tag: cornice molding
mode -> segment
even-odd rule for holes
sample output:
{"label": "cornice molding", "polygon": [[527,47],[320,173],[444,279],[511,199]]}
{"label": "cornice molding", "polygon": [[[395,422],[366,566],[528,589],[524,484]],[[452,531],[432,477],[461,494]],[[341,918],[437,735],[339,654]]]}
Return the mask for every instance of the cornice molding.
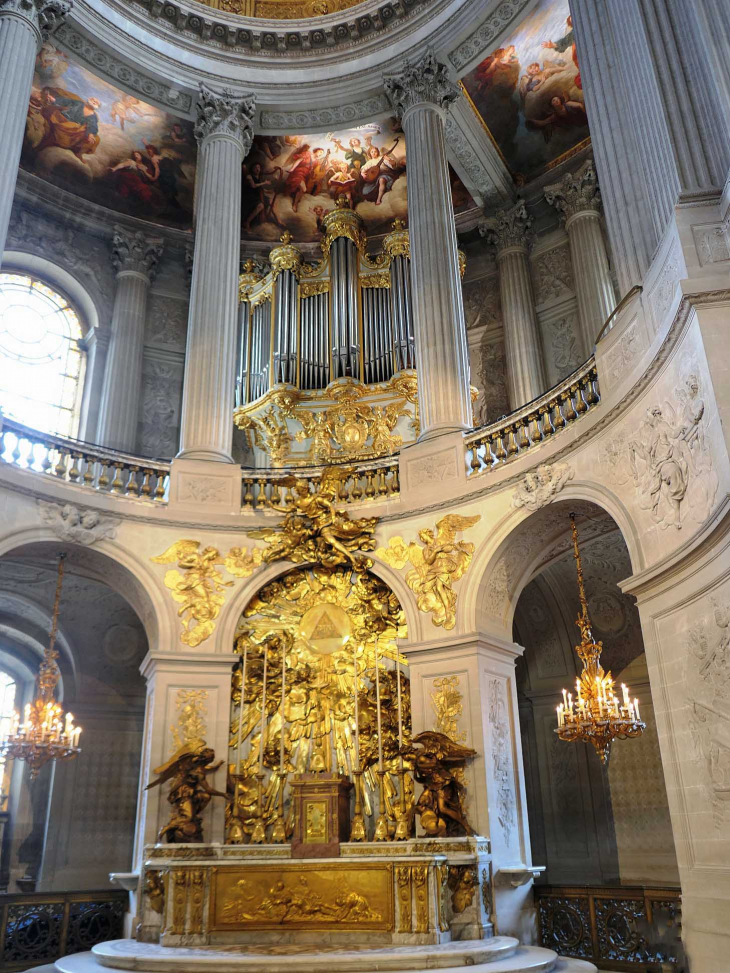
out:
{"label": "cornice molding", "polygon": [[261,111],[259,129],[267,131],[276,131],[285,133],[291,130],[313,129],[318,126],[329,129],[336,125],[351,125],[392,111],[385,93],[381,93],[365,99],[336,107],[289,111]]}

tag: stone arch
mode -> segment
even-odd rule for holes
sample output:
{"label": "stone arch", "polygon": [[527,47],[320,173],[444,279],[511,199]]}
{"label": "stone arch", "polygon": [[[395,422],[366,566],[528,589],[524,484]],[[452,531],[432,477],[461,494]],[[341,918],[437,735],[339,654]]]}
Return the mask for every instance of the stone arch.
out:
{"label": "stone arch", "polygon": [[[215,645],[215,652],[224,653],[232,650],[236,628],[243,611],[256,593],[271,581],[288,573],[293,569],[304,565],[295,565],[291,562],[283,561],[265,565],[258,569],[240,586],[235,588],[233,596],[226,603],[221,613]],[[413,594],[399,572],[383,562],[373,559],[373,566],[369,571],[388,585],[398,598],[406,616],[408,635],[403,648],[407,652],[408,643],[418,643],[423,637],[423,617],[417,608]]]}
{"label": "stone arch", "polygon": [[138,616],[144,628],[150,650],[159,650],[174,646],[177,632],[174,605],[165,595],[165,591],[160,579],[137,557],[116,541],[99,540],[93,547],[60,540],[51,530],[41,527],[25,527],[0,539],[0,558],[23,555],[55,560],[62,550],[68,554],[67,565],[80,574],[106,585],[126,600]]}
{"label": "stone arch", "polygon": [[538,569],[563,550],[569,537],[568,513],[574,509],[579,522],[604,521],[608,530],[619,530],[627,546],[633,571],[641,570],[646,564],[639,540],[639,531],[620,498],[602,485],[585,481],[571,481],[555,501],[531,513],[524,508],[510,508],[496,525],[485,543],[475,556],[467,582],[460,596],[464,605],[462,623],[463,631],[489,632],[511,641],[513,615],[520,593]]}

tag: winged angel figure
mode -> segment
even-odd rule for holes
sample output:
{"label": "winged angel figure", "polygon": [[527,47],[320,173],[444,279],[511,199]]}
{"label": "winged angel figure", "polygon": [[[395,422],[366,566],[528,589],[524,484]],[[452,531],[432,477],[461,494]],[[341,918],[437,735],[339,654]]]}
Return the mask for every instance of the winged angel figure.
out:
{"label": "winged angel figure", "polygon": [[435,532],[430,529],[419,530],[418,537],[424,546],[412,541],[407,547],[401,537],[395,537],[390,540],[388,548],[379,548],[376,555],[400,570],[409,560],[413,567],[406,575],[406,583],[416,595],[418,608],[425,613],[431,613],[434,625],[450,630],[455,627],[457,595],[452,584],[463,576],[471,561],[475,548],[474,543],[456,540],[456,534],[473,526],[481,519],[481,515],[469,516],[449,514],[437,523]]}
{"label": "winged angel figure", "polygon": [[[435,731],[424,731],[413,737],[411,743],[401,751],[404,757],[414,762],[415,781],[424,785],[424,790],[420,796],[415,808],[420,817],[421,826],[428,835],[433,837],[471,835],[474,831],[466,817],[462,804],[465,788],[458,775],[466,760],[476,756],[476,751],[452,740],[445,734]],[[416,743],[421,749],[414,748]]]}
{"label": "winged angel figure", "polygon": [[328,567],[350,565],[354,570],[364,571],[372,567],[372,560],[361,553],[374,550],[375,542],[372,536],[377,523],[377,518],[350,519],[347,514],[336,509],[339,482],[350,474],[350,470],[329,469],[324,472],[315,492],[311,494],[308,480],[298,478],[283,482],[292,489],[289,504],[285,506],[268,505],[284,515],[282,522],[274,527],[247,531],[250,536],[266,540],[270,547],[263,553],[263,560],[267,563],[280,560],[288,560],[294,563],[320,563]]}
{"label": "winged angel figure", "polygon": [[157,778],[147,785],[147,790],[171,780],[171,785],[168,800],[173,809],[171,820],[159,831],[158,840],[167,839],[168,843],[203,843],[202,814],[213,796],[227,797],[227,795],[212,788],[207,781],[207,775],[214,773],[223,763],[223,760],[212,766],[215,756],[214,751],[201,740],[194,740],[184,744],[168,761],[153,771]]}

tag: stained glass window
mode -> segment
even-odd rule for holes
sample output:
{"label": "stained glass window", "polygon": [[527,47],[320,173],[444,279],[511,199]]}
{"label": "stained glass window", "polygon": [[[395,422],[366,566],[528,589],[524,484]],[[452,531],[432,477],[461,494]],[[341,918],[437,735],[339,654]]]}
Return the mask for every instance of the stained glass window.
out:
{"label": "stained glass window", "polygon": [[[9,732],[14,711],[16,695],[16,681],[7,673],[0,669],[0,741]],[[10,772],[10,765],[4,756],[0,755],[0,812],[7,809]]]}
{"label": "stained glass window", "polygon": [[81,344],[82,330],[77,314],[66,298],[40,280],[28,275],[0,272],[0,406],[4,412],[23,424],[47,433],[64,436],[75,436],[78,426],[84,354]]}

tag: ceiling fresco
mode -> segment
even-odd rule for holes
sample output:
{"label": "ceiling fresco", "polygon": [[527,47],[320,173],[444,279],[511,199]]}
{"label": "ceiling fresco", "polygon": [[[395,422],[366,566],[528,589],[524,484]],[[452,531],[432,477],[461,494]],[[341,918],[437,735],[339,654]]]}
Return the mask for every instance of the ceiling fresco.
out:
{"label": "ceiling fresco", "polygon": [[37,56],[21,162],[22,168],[90,201],[124,214],[182,228],[191,227],[196,157],[196,145],[190,122],[165,113],[116,88],[75,63],[60,49],[45,43]]}
{"label": "ceiling fresco", "polygon": [[472,105],[500,152],[518,186],[555,166],[568,155],[578,150],[590,137],[571,18],[567,0],[542,0],[503,44],[461,80]]}
{"label": "ceiling fresco", "polygon": [[[396,217],[407,221],[406,147],[404,135],[397,120],[390,119],[343,131],[304,135],[256,136],[243,168],[242,235],[244,240],[278,241],[283,231],[288,229],[295,242],[317,242],[321,237],[322,218],[336,205],[338,198],[344,197],[362,218],[369,236],[387,233]],[[453,204],[457,214],[476,205],[454,171],[450,171]]]}

